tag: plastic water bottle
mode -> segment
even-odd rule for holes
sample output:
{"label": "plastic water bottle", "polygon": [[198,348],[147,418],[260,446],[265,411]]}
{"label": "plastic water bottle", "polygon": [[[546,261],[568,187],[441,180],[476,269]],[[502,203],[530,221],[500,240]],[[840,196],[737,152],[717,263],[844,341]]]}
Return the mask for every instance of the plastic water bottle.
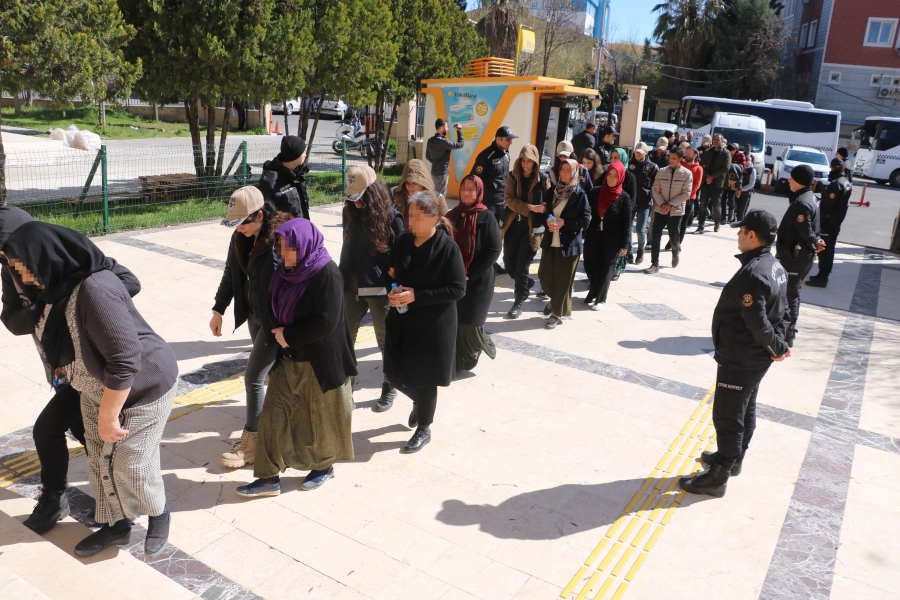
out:
{"label": "plastic water bottle", "polygon": [[555,218],[552,213],[549,213],[546,220],[548,225],[555,226],[557,222],[556,216]]}
{"label": "plastic water bottle", "polygon": [[[394,307],[398,313],[402,314],[408,311],[408,305],[399,305]],[[402,293],[399,289],[398,284],[395,282],[391,284],[391,295]]]}

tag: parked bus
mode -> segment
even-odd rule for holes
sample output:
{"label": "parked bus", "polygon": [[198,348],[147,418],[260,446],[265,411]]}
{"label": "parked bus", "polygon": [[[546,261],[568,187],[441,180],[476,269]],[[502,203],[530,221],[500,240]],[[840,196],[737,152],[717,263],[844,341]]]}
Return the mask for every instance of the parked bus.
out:
{"label": "parked bus", "polygon": [[831,157],[836,151],[839,143],[841,111],[817,109],[810,103],[774,99],[761,102],[697,96],[683,97],[679,117],[679,133],[694,131],[696,141],[704,134],[710,133],[713,117],[718,112],[740,113],[758,117],[766,121],[766,140],[765,165],[770,168],[774,166],[775,159],[786,148],[796,144],[821,150]]}
{"label": "parked bus", "polygon": [[889,183],[894,187],[900,187],[900,118],[892,117],[870,117],[865,120],[864,126],[854,131],[854,137],[859,136],[860,143],[854,161],[853,170],[855,174],[875,179],[880,184]]}

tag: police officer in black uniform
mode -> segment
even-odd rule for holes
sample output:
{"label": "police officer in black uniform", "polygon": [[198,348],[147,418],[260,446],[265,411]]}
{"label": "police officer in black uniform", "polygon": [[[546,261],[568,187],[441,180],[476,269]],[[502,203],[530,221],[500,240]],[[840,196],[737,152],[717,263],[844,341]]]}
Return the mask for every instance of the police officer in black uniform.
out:
{"label": "police officer in black uniform", "polygon": [[599,156],[601,164],[605,167],[609,165],[611,161],[611,154],[615,147],[617,133],[612,126],[607,125],[601,129],[597,137],[597,143],[595,150]]}
{"label": "police officer in black uniform", "polygon": [[774,216],[763,210],[750,210],[741,222],[738,234],[739,260],[742,266],[723,289],[713,315],[712,333],[718,367],[713,412],[713,423],[717,438],[717,452],[703,451],[700,460],[710,467],[697,475],[680,478],[679,486],[687,492],[718,497],[724,496],[729,476],[737,476],[756,425],[756,401],[760,383],[773,361],[781,361],[792,355],[785,339],[788,314],[786,290],[788,277],[785,270],[772,254],[771,245],[775,238],[777,222]]}
{"label": "police officer in black uniform", "polygon": [[827,286],[828,278],[832,270],[836,244],[842,222],[846,216],[852,191],[852,185],[846,176],[845,163],[840,158],[836,158],[831,161],[831,170],[829,174],[830,183],[823,193],[819,207],[820,216],[819,235],[825,242],[825,247],[819,254],[819,269],[816,275],[808,279],[806,283],[810,286],[823,288]]}
{"label": "police officer in black uniform", "polygon": [[790,325],[786,335],[786,341],[791,348],[797,333],[796,327],[799,315],[800,301],[800,290],[813,264],[816,254],[825,247],[825,243],[817,234],[819,223],[819,211],[812,187],[816,178],[813,169],[807,165],[799,165],[792,170],[789,181],[791,192],[789,199],[790,204],[783,217],[777,231],[776,256],[788,273],[788,282],[787,295],[790,314]]}
{"label": "police officer in black uniform", "polygon": [[265,200],[273,203],[279,212],[287,212],[296,217],[310,218],[308,194],[306,188],[305,176],[309,171],[309,166],[305,164],[307,146],[305,141],[297,136],[284,136],[281,142],[281,151],[275,159],[264,162],[263,172],[257,186],[263,194]]}
{"label": "police officer in black uniform", "polygon": [[844,173],[844,175],[851,184],[853,180],[852,175],[852,169],[850,168],[848,160],[849,156],[849,152],[847,148],[841,147],[836,151],[835,158],[836,158],[842,161],[842,166]]}
{"label": "police officer in black uniform", "polygon": [[[502,212],[505,206],[504,192],[510,169],[509,149],[513,139],[518,138],[508,126],[501,126],[496,132],[494,142],[477,155],[471,174],[478,176],[484,184],[484,194],[483,203],[495,216],[498,222],[502,228]],[[495,263],[494,267],[496,274],[503,274],[507,272],[499,263]]]}

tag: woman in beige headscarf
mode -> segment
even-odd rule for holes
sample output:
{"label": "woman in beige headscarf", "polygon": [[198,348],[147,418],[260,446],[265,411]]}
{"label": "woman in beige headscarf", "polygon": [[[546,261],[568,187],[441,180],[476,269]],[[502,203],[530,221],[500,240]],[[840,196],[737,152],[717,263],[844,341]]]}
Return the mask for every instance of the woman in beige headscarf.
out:
{"label": "woman in beige headscarf", "polygon": [[[434,191],[434,184],[429,171],[424,162],[418,159],[411,159],[404,167],[400,181],[393,193],[393,200],[395,208],[404,215],[404,224],[408,227],[409,198],[414,194],[421,191]],[[441,214],[445,215],[449,210],[444,198],[440,195]]]}

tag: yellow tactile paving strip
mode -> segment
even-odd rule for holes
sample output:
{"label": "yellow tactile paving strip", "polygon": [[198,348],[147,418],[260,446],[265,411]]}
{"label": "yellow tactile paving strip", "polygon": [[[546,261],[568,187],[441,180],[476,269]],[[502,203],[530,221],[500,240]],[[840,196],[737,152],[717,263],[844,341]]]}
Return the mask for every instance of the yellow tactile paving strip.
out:
{"label": "yellow tactile paving strip", "polygon": [[678,478],[699,470],[698,458],[701,451],[711,449],[716,442],[712,424],[712,401],[713,385],[639,490],[630,501],[620,516],[612,525],[560,595],[563,599],[586,600],[621,599],[680,504],[685,492],[677,489]]}
{"label": "yellow tactile paving strip", "polygon": [[[200,388],[176,398],[173,405],[173,409],[168,422],[241,393],[244,389],[244,380],[243,373],[229,378]],[[5,488],[23,479],[39,473],[41,466],[36,451],[31,451],[6,461],[0,463],[0,488]],[[357,337],[357,343],[365,342],[375,338],[373,326],[364,326],[359,329]],[[84,446],[78,445],[69,449],[70,459],[79,457],[85,454]]]}

